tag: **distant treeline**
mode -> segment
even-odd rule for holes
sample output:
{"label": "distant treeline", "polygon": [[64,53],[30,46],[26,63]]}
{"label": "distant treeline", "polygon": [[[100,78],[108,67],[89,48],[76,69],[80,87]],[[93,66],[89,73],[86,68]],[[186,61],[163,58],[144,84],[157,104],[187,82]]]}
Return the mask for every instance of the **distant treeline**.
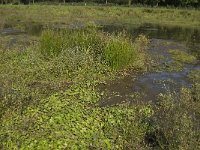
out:
{"label": "distant treeline", "polygon": [[40,3],[79,3],[81,2],[86,4],[87,3],[93,3],[109,5],[115,4],[120,5],[141,5],[158,6],[164,6],[181,7],[199,7],[200,5],[200,0],[0,0],[1,2],[1,4],[6,4],[10,3],[14,4],[18,4],[22,3],[23,4]]}

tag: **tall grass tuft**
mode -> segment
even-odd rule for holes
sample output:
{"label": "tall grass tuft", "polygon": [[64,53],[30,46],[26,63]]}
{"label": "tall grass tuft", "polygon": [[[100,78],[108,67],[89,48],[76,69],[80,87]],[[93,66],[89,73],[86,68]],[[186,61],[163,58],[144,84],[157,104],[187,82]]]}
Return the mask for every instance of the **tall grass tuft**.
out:
{"label": "tall grass tuft", "polygon": [[41,37],[40,44],[40,51],[43,56],[47,58],[50,58],[58,56],[61,52],[65,51],[68,49],[82,49],[84,53],[90,52],[88,53],[92,54],[95,58],[96,57],[101,53],[103,45],[103,41],[99,33],[98,34],[96,30],[87,29],[83,30],[82,29],[78,30],[70,30],[67,29],[63,30],[48,30],[44,31]]}
{"label": "tall grass tuft", "polygon": [[[103,32],[99,31],[95,28],[88,27],[90,28],[75,30],[64,30],[56,31],[50,30],[44,31],[41,37],[40,46],[40,51],[42,55],[46,58],[50,59],[56,57],[60,55],[68,55],[74,53],[74,54],[78,53],[78,56],[82,57],[78,60],[83,59],[82,56],[86,57],[90,56],[93,60],[104,64],[105,62],[111,69],[117,70],[124,69],[128,67],[139,67],[144,66],[144,58],[145,58],[143,50],[146,48],[147,42],[146,36],[140,37],[134,42],[124,33],[120,33],[116,35],[114,34],[107,34]],[[72,58],[67,58],[70,59]],[[77,60],[77,56],[76,59]]]}
{"label": "tall grass tuft", "polygon": [[123,69],[129,67],[140,68],[144,67],[145,63],[145,58],[146,58],[144,50],[147,48],[148,43],[148,39],[144,36],[140,35],[134,42],[124,33],[120,33],[116,36],[117,35],[113,35],[109,36],[108,41],[107,39],[106,46],[104,52],[104,56],[105,60],[109,65],[111,67],[114,69],[118,70],[119,69]]}
{"label": "tall grass tuft", "polygon": [[134,48],[133,43],[124,35],[126,34],[119,34],[116,36],[111,35],[106,44],[104,52],[104,56],[105,60],[109,65],[110,66],[114,69],[120,69],[124,68],[128,66],[134,61],[136,56],[137,56],[136,51]]}
{"label": "tall grass tuft", "polygon": [[55,56],[58,56],[63,49],[64,43],[64,39],[59,32],[57,32],[50,30],[46,30],[48,31],[43,32],[40,40],[40,51],[43,56],[47,58],[51,58]]}

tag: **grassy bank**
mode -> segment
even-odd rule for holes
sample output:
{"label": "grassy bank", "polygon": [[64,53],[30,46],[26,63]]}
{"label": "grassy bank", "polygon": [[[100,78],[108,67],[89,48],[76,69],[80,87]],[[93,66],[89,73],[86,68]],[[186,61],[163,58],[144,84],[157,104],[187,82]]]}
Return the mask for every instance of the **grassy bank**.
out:
{"label": "grassy bank", "polygon": [[132,8],[125,7],[121,7],[89,6],[60,6],[38,5],[31,5],[25,6],[21,5],[17,6],[10,5],[4,6],[6,5],[0,5],[0,26],[8,25],[21,26],[28,23],[32,23],[36,22],[38,23],[50,25],[55,24],[69,24],[75,22],[79,22],[88,23],[89,21],[96,22],[100,24],[114,23],[115,24],[137,24],[148,23],[159,24],[172,25],[189,26],[200,27],[200,11],[198,10],[177,9],[157,8],[153,8],[131,7]]}

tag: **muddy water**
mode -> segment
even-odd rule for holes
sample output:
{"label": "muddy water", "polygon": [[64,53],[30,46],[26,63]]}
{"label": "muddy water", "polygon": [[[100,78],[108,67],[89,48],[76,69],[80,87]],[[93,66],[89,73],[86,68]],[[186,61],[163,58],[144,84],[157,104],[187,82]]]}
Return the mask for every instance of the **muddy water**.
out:
{"label": "muddy water", "polygon": [[43,29],[43,25],[39,24],[27,24],[23,26],[21,26],[22,29],[17,28],[12,26],[13,25],[7,25],[3,27],[5,28],[0,29],[0,46],[4,49],[16,49],[16,48],[20,50],[25,50],[27,46],[28,46],[33,42],[37,41],[37,38],[40,36]]}
{"label": "muddy water", "polygon": [[[150,38],[150,44],[148,50],[148,52],[152,57],[156,63],[156,66],[164,66],[162,70],[150,70],[146,73],[135,76],[134,73],[120,80],[110,82],[106,85],[102,85],[99,89],[106,91],[104,96],[100,102],[100,105],[103,106],[112,105],[127,102],[133,103],[143,101],[156,101],[157,97],[160,93],[173,92],[179,93],[180,89],[183,87],[191,87],[192,84],[188,77],[189,73],[194,70],[200,70],[199,55],[200,57],[200,30],[196,29],[189,28],[171,27],[152,25],[144,25],[137,28],[125,28],[125,30],[133,36],[133,38],[138,36],[140,34],[144,34]],[[176,49],[180,50],[197,55],[198,59],[198,62],[194,64],[183,64],[182,70],[176,70],[168,71],[168,65],[174,62],[174,61],[169,53],[170,49]],[[112,27],[108,26],[105,30],[111,32],[119,31],[124,29],[124,27]]]}

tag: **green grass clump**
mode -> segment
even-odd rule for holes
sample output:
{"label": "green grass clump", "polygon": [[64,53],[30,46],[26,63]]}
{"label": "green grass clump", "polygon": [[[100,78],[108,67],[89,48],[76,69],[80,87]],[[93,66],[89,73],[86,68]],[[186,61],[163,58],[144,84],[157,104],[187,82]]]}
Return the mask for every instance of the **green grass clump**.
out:
{"label": "green grass clump", "polygon": [[[50,30],[44,31],[41,37],[40,44],[40,51],[42,55],[46,58],[58,57],[58,55],[68,55],[68,60],[74,60],[73,64],[74,63],[78,63],[82,61],[81,59],[87,58],[87,56],[91,56],[90,58],[97,61],[101,63],[106,63],[110,67],[117,70],[122,69],[129,67],[142,68],[145,64],[144,65],[145,58],[144,51],[148,43],[148,41],[144,36],[139,38],[134,42],[123,33],[116,35],[111,35],[101,32],[94,28],[86,28],[88,29],[72,30],[66,30],[56,31]],[[79,60],[75,59],[76,55],[80,58]],[[83,57],[80,56],[83,55]]]}
{"label": "green grass clump", "polygon": [[134,49],[133,45],[130,40],[127,39],[120,35],[118,35],[116,39],[116,37],[112,37],[107,43],[104,53],[105,57],[105,61],[109,63],[108,64],[113,68],[116,69],[120,69],[126,66],[130,65],[130,63],[134,61],[137,56],[136,54],[136,50]]}
{"label": "green grass clump", "polygon": [[[107,42],[106,41],[106,46],[104,52],[105,61],[114,69],[120,69],[128,67],[135,66],[136,67],[138,62],[137,61],[140,56],[141,56],[140,52],[145,49],[148,43],[148,40],[143,36],[139,36],[141,37],[135,40],[137,41],[133,43],[126,35],[122,33],[123,34],[119,34],[116,36],[111,36]],[[141,58],[140,58],[141,60],[143,59]]]}
{"label": "green grass clump", "polygon": [[191,72],[190,71],[189,78],[195,83],[196,82],[200,83],[200,70],[195,70]]}
{"label": "green grass clump", "polygon": [[193,70],[195,71],[191,71],[188,76],[191,81],[193,82],[192,91],[193,97],[195,101],[200,101],[200,70]]}
{"label": "green grass clump", "polygon": [[59,30],[48,30],[44,31],[41,37],[40,44],[40,50],[42,55],[47,58],[56,57],[62,52],[66,51],[69,49],[80,49],[84,52],[82,53],[89,53],[95,57],[97,58],[102,52],[103,40],[99,33],[97,33],[96,29],[92,30],[94,29],[86,28],[88,29],[72,30],[67,29]]}
{"label": "green grass clump", "polygon": [[46,57],[51,57],[58,56],[63,49],[64,47],[64,41],[63,36],[56,32],[49,30],[45,32],[43,32],[40,43],[41,43],[41,51],[42,55],[44,55]]}
{"label": "green grass clump", "polygon": [[185,63],[194,63],[196,61],[196,57],[185,52],[180,50],[170,50],[169,53],[171,54],[173,59],[180,62]]}
{"label": "green grass clump", "polygon": [[199,130],[199,122],[198,124],[200,114],[199,107],[199,101],[194,100],[192,90],[183,88],[180,93],[180,96],[176,93],[160,94],[159,99],[159,100],[156,106],[155,115],[153,118],[154,121],[151,122],[155,125],[153,125],[153,130],[151,130],[151,134],[154,138],[152,144],[159,149],[198,149],[199,144],[198,143],[199,135],[200,137]]}

